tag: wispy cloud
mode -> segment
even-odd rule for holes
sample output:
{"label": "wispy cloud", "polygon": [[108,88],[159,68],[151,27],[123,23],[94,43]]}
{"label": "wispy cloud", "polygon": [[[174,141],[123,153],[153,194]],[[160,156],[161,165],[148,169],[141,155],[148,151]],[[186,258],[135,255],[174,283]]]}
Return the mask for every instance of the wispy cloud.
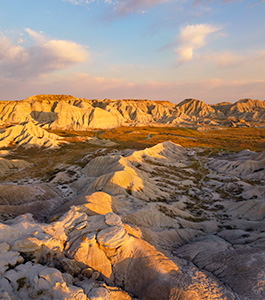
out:
{"label": "wispy cloud", "polygon": [[180,34],[178,39],[179,41],[179,45],[180,45],[176,50],[177,53],[179,57],[179,62],[185,62],[190,61],[192,60],[194,55],[194,51],[205,46],[206,44],[207,37],[211,34],[216,32],[220,30],[222,28],[215,27],[211,25],[207,24],[197,24],[195,25],[189,25],[181,29]]}
{"label": "wispy cloud", "polygon": [[[219,0],[218,1],[214,0],[216,1],[212,0],[214,1],[210,0],[194,0],[194,5],[196,5],[203,2],[209,3],[214,2],[219,2]],[[222,0],[222,2],[228,3],[233,2],[240,2],[240,0]]]}
{"label": "wispy cloud", "polygon": [[220,67],[231,67],[241,65],[245,63],[247,58],[244,56],[237,53],[235,53],[231,51],[223,51],[225,52],[211,54],[207,54],[203,57],[207,60],[211,60],[215,62]]}
{"label": "wispy cloud", "polygon": [[155,81],[136,83],[122,79],[103,77],[94,77],[85,73],[67,75],[43,74],[40,78],[37,78],[23,82],[19,81],[14,78],[10,79],[0,79],[0,100],[8,99],[12,100],[17,99],[22,99],[37,94],[70,94],[77,97],[84,97],[90,99],[102,99],[106,98],[119,99],[134,99],[169,100],[176,103],[186,98],[193,98],[202,100],[208,103],[215,103],[225,101],[235,101],[242,98],[250,98],[263,100],[264,96],[265,80],[224,80],[216,78],[197,81],[169,81],[165,82]]}
{"label": "wispy cloud", "polygon": [[254,7],[258,5],[263,4],[265,3],[265,0],[261,0],[251,5],[251,7]]}
{"label": "wispy cloud", "polygon": [[96,1],[97,0],[61,0],[64,2],[68,2],[75,5],[87,5],[92,3]]}
{"label": "wispy cloud", "polygon": [[[92,7],[93,3],[96,3],[105,5],[107,9],[106,15],[107,19],[112,20],[118,17],[125,17],[131,14],[143,14],[148,12],[148,10],[158,5],[165,3],[170,2],[174,3],[174,0],[60,0],[77,6]],[[176,0],[175,2],[181,1],[180,0]]]}
{"label": "wispy cloud", "polygon": [[[195,6],[203,2],[206,2],[206,4],[209,4],[213,2],[219,2],[219,0],[194,0],[194,4]],[[253,0],[252,0],[252,4],[249,6],[252,7],[265,3],[265,0],[258,0],[253,3]],[[220,2],[230,3],[235,2],[239,3],[244,1],[241,0],[223,0]]]}
{"label": "wispy cloud", "polygon": [[[137,13],[145,13],[151,8],[161,4],[168,3],[172,3],[176,5],[181,7],[184,2],[188,2],[192,6],[196,7],[197,6],[206,7],[210,10],[209,6],[215,2],[219,2],[228,3],[237,2],[239,3],[243,0],[220,0],[222,1],[216,0],[187,0],[189,1],[183,0],[60,0],[75,5],[88,6],[96,2],[106,4],[111,6],[116,16],[118,15],[122,16],[126,16],[130,14]],[[258,0],[254,2],[256,3],[252,3],[250,7],[253,7],[263,3],[265,3],[265,0]]]}
{"label": "wispy cloud", "polygon": [[47,73],[60,69],[63,69],[78,63],[85,62],[89,56],[88,50],[83,46],[71,41],[64,40],[48,39],[43,33],[37,32],[28,28],[25,30],[33,43],[33,45],[26,47],[19,39],[18,43],[15,43],[5,35],[0,35],[0,74],[3,76],[21,78],[25,79],[26,78],[39,76],[40,74]]}
{"label": "wispy cloud", "polygon": [[155,6],[163,3],[170,2],[170,0],[120,0],[122,1],[118,1],[114,2],[115,6],[114,9],[115,7],[116,12],[120,14],[125,15],[135,12],[142,13],[151,8]]}
{"label": "wispy cloud", "polygon": [[265,64],[265,51],[259,50],[261,51],[249,51],[245,53],[238,53],[231,51],[226,51],[217,53],[209,54],[209,53],[202,56],[201,55],[201,59],[204,59],[210,61],[214,61],[218,66],[222,68],[226,68],[251,65],[251,66]]}

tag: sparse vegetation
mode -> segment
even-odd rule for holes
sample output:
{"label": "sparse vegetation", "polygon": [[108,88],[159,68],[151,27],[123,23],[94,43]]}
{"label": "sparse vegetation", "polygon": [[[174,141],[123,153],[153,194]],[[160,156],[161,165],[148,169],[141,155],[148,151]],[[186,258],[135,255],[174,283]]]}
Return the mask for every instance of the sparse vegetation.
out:
{"label": "sparse vegetation", "polygon": [[173,218],[176,216],[173,210],[165,206],[159,205],[159,211],[165,214],[165,215],[170,217]]}
{"label": "sparse vegetation", "polygon": [[[155,127],[148,126],[132,128],[122,127],[108,130],[74,131],[49,131],[65,137],[72,143],[61,145],[60,149],[48,150],[42,148],[34,147],[27,149],[23,147],[14,148],[14,146],[6,149],[13,151],[5,158],[10,159],[23,159],[33,164],[32,167],[28,168],[24,171],[15,173],[8,177],[8,180],[16,181],[22,178],[42,178],[43,181],[49,181],[53,179],[57,172],[54,168],[54,164],[75,164],[83,167],[85,163],[80,160],[87,154],[94,152],[102,147],[84,142],[86,138],[96,136],[99,138],[114,140],[117,144],[116,149],[121,150],[129,148],[138,150],[143,149],[164,141],[170,140],[185,147],[202,147],[202,151],[197,154],[200,156],[216,156],[220,151],[240,151],[247,148],[254,151],[260,151],[265,149],[265,129],[257,128],[231,128],[220,130],[212,130],[204,132],[186,128],[166,127]],[[173,167],[171,171],[173,175],[181,176],[180,172],[176,172]],[[191,166],[196,170],[200,166],[195,162]],[[157,164],[153,160],[151,164]],[[102,154],[94,154],[96,156]],[[147,139],[148,135],[151,138]]]}
{"label": "sparse vegetation", "polygon": [[18,279],[16,280],[18,281],[16,281],[18,285],[17,289],[18,291],[22,288],[23,288],[26,283],[27,278],[26,277],[22,277]]}
{"label": "sparse vegetation", "polygon": [[128,186],[126,189],[126,192],[130,195],[132,195],[132,186]]}
{"label": "sparse vegetation", "polygon": [[[145,127],[138,127],[133,130],[126,127],[123,127],[107,130],[100,134],[100,138],[107,138],[119,143],[120,145],[135,149],[142,149],[164,141],[170,140],[185,147],[204,147],[205,151],[200,155],[214,155],[216,151],[222,149],[230,151],[240,151],[244,149],[249,149],[255,151],[262,151],[265,147],[265,129],[257,128],[229,128],[221,130],[211,130],[204,132],[186,128],[166,127],[152,127],[149,126]],[[149,135],[150,139],[146,139]]]}

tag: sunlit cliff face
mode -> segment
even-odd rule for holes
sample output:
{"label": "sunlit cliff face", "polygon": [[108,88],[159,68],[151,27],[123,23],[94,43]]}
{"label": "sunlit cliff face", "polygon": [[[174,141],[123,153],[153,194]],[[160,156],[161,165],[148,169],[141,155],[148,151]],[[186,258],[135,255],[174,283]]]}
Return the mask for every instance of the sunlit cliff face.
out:
{"label": "sunlit cliff face", "polygon": [[[36,133],[42,129],[35,129],[33,122],[40,124],[46,128],[56,130],[71,130],[104,129],[115,128],[121,126],[136,126],[152,125],[175,126],[180,124],[183,126],[216,128],[219,126],[229,126],[229,122],[239,126],[248,126],[246,122],[263,122],[264,110],[264,101],[245,99],[232,103],[224,103],[213,105],[208,105],[201,101],[192,99],[187,99],[175,105],[167,101],[131,100],[87,100],[83,98],[76,98],[72,96],[58,95],[41,95],[34,96],[22,101],[0,101],[0,121],[2,126],[11,125],[15,125],[19,123],[30,122],[26,127],[37,134],[39,138],[42,134],[45,139],[48,134]],[[12,139],[12,135],[6,133],[8,137],[8,144]],[[27,129],[22,129],[19,124],[16,131],[22,130],[23,132]],[[8,131],[14,131],[11,127]],[[51,135],[51,139],[57,139]],[[3,137],[1,142],[4,143]]]}

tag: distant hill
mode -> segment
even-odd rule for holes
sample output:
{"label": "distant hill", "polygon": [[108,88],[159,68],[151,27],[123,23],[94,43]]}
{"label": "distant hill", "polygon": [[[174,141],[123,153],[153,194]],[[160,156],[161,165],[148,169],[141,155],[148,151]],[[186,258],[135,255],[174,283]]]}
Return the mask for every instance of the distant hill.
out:
{"label": "distant hill", "polygon": [[221,126],[257,126],[264,125],[265,121],[265,102],[260,100],[244,99],[238,101],[233,104],[225,102],[214,105],[208,105],[199,100],[191,99],[187,99],[176,105],[168,101],[157,101],[128,99],[124,100],[112,100],[108,99],[104,100],[89,100],[68,95],[37,95],[18,101],[0,101],[0,126],[5,127],[11,125],[27,123],[32,122],[47,129],[60,130],[75,130],[104,129],[113,128],[121,126],[144,126],[148,125],[157,126],[183,126],[204,129]]}

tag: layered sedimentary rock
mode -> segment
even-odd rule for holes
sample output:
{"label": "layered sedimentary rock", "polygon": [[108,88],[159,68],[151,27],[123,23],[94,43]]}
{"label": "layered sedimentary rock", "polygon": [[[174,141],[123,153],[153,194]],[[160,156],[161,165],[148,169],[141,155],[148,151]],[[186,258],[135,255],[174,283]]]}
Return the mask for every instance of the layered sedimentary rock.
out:
{"label": "layered sedimentary rock", "polygon": [[233,104],[229,103],[223,103],[215,105],[208,105],[199,100],[187,99],[176,105],[167,101],[131,100],[89,100],[62,95],[39,95],[20,101],[4,101],[0,102],[0,125],[5,126],[8,124],[19,124],[31,121],[45,126],[50,129],[71,130],[105,129],[123,126],[162,125],[168,125],[173,126],[183,124],[198,127],[204,124],[217,125],[215,126],[223,125],[225,119],[230,118],[234,125],[247,126],[242,120],[249,122],[264,122],[265,116],[265,105],[263,101],[247,99],[241,100]]}

